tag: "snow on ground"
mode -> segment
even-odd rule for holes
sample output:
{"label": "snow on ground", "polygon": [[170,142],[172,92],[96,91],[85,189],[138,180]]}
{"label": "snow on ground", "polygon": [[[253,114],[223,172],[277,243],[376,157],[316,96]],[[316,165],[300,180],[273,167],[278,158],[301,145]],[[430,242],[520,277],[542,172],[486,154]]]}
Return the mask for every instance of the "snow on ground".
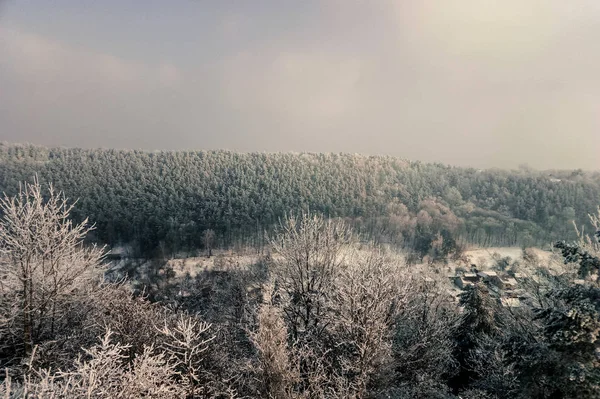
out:
{"label": "snow on ground", "polygon": [[260,256],[255,254],[241,254],[225,253],[213,256],[209,258],[205,256],[171,259],[167,261],[167,265],[172,267],[177,277],[184,276],[187,272],[192,278],[203,271],[216,270],[243,269],[255,264],[260,260]]}
{"label": "snow on ground", "polygon": [[[465,251],[465,255],[471,264],[475,264],[479,267],[483,269],[494,266],[495,262],[493,258],[494,254],[498,254],[502,257],[510,257],[513,261],[518,260],[522,260],[523,250],[518,247],[492,247],[488,248],[475,248]],[[556,255],[549,251],[545,251],[537,248],[530,248],[529,251],[536,255],[540,262],[540,266],[555,266],[556,261],[559,260]]]}
{"label": "snow on ground", "polygon": [[[247,251],[236,253],[232,251],[219,251],[214,256],[182,257],[173,258],[167,261],[167,265],[175,272],[177,279],[189,274],[192,278],[205,271],[216,270],[224,271],[234,269],[244,269],[259,262],[263,257],[255,252]],[[517,261],[524,267],[522,248],[516,247],[492,247],[490,248],[473,248],[466,250],[462,261],[449,261],[447,266],[422,264],[412,265],[409,269],[418,274],[429,275],[433,273],[445,276],[455,273],[455,269],[459,267],[468,270],[473,264],[480,270],[486,270],[495,269],[496,265],[495,257],[511,257],[511,263]],[[535,248],[528,249],[537,259],[536,266],[544,266],[559,273],[563,271],[563,264],[559,256],[551,252]],[[400,264],[404,263],[404,254],[388,249],[383,250]],[[350,255],[350,251],[342,255]],[[364,251],[358,249],[359,254]]]}

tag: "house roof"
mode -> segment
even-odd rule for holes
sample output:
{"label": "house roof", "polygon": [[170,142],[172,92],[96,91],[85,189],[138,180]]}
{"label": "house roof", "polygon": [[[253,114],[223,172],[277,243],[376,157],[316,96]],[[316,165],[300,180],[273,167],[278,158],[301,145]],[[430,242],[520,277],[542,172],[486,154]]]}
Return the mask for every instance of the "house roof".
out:
{"label": "house roof", "polygon": [[455,280],[454,281],[456,285],[462,286],[473,285],[473,282],[465,280],[464,278],[460,276],[456,276]]}
{"label": "house roof", "polygon": [[519,299],[517,298],[502,298],[500,299],[502,306],[507,307],[520,307],[521,305],[521,303]]}
{"label": "house roof", "polygon": [[502,279],[504,283],[512,285],[517,285],[518,283],[516,279],[512,278],[506,278]]}

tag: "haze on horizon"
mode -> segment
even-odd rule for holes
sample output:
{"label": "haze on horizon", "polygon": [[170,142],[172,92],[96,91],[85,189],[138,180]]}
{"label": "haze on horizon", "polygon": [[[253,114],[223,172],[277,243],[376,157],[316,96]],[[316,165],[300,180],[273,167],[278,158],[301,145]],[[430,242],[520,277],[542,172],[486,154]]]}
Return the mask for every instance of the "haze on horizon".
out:
{"label": "haze on horizon", "polygon": [[385,154],[409,159],[479,167],[512,168],[524,163],[539,169],[600,169],[600,52],[595,51],[600,33],[600,3],[596,0],[554,0],[356,1],[336,0],[231,2],[227,1],[123,1],[59,0],[51,2],[7,1],[0,4],[0,140],[55,146],[159,149],[228,149],[242,151],[295,151]]}

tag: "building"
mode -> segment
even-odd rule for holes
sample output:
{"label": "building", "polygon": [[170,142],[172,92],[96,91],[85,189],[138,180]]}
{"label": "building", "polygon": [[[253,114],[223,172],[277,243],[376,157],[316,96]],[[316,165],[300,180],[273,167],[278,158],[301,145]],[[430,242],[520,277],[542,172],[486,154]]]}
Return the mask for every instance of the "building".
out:
{"label": "building", "polygon": [[480,277],[475,273],[469,272],[463,274],[462,278],[466,281],[474,284],[480,281]]}
{"label": "building", "polygon": [[503,307],[516,308],[521,307],[521,303],[519,299],[517,298],[510,298],[502,297],[501,299],[500,297],[500,302]]}
{"label": "building", "polygon": [[515,278],[505,277],[506,278],[502,278],[502,282],[505,290],[511,290],[517,288],[518,284],[517,280]]}
{"label": "building", "polygon": [[478,273],[478,276],[486,283],[491,284],[501,289],[504,289],[504,284],[496,272],[492,271],[483,271]]}
{"label": "building", "polygon": [[454,284],[458,287],[462,289],[466,289],[469,286],[473,286],[474,284],[474,282],[469,281],[464,278],[464,276],[455,276],[454,279]]}

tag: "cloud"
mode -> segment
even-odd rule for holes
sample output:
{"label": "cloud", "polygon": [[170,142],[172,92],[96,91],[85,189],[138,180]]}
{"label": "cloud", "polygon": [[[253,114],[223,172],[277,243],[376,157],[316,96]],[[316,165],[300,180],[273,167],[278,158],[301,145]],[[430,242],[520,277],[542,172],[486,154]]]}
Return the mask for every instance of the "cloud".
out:
{"label": "cloud", "polygon": [[171,64],[163,63],[156,66],[150,66],[119,58],[112,55],[69,46],[57,41],[42,36],[13,29],[0,28],[0,45],[3,51],[5,67],[10,68],[14,74],[44,82],[54,82],[58,84],[69,82],[92,82],[98,84],[99,88],[107,84],[112,85],[134,85],[146,80],[151,79],[159,84],[166,85],[177,83],[180,77],[177,68]]}
{"label": "cloud", "polygon": [[282,115],[293,120],[303,119],[312,122],[334,121],[343,118],[356,109],[358,98],[357,86],[361,73],[361,61],[355,58],[317,52],[285,51],[279,52],[243,52],[225,60],[223,71],[224,95],[234,109],[252,108],[264,113]]}
{"label": "cloud", "polygon": [[[464,165],[513,167],[526,162],[538,168],[565,167],[600,168],[597,150],[600,146],[598,110],[600,83],[596,77],[600,58],[592,49],[599,34],[600,8],[585,0],[578,8],[558,0],[509,0],[500,3],[489,0],[462,0],[450,3],[428,0],[417,2],[392,1],[360,2],[335,1],[320,3],[316,10],[301,9],[305,16],[281,6],[274,15],[254,15],[241,9],[226,13],[196,39],[186,30],[186,40],[197,40],[197,54],[177,50],[175,36],[169,39],[171,61],[163,59],[161,50],[146,55],[145,63],[71,45],[21,29],[0,29],[0,83],[9,95],[0,97],[0,116],[7,136],[2,139],[67,145],[178,149],[226,148],[244,151],[338,151],[396,155],[405,158]],[[211,42],[209,31],[220,37]]]}
{"label": "cloud", "polygon": [[149,65],[82,48],[73,47],[45,37],[15,29],[3,28],[0,32],[0,52],[4,55],[0,61],[0,81],[4,79],[7,89],[0,103],[5,114],[1,114],[25,140],[50,144],[96,146],[107,146],[116,139],[117,145],[144,146],[144,130],[154,124],[165,127],[171,124],[157,117],[157,112],[165,112],[173,116],[174,104],[172,100],[184,82],[182,72],[174,65],[167,63]]}

